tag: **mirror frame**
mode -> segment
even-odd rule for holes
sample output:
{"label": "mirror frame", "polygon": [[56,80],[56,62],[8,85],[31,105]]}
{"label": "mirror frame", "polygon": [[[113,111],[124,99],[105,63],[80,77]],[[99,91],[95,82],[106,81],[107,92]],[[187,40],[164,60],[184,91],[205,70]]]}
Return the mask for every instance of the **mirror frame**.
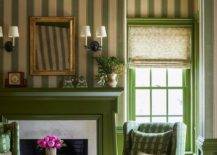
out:
{"label": "mirror frame", "polygon": [[[37,17],[33,16],[35,17],[30,17],[30,33],[29,31],[30,35],[30,75],[75,75],[76,73],[76,62],[75,55],[76,57],[75,50],[75,45],[76,47],[75,40],[75,17],[68,16],[66,17]],[[36,23],[38,23],[39,22],[44,22],[42,23],[50,22],[55,23],[55,22],[59,23],[63,22],[64,23],[69,23],[68,38],[69,36],[69,69],[63,70],[58,70],[54,71],[50,70],[40,70],[36,69],[36,36]]]}

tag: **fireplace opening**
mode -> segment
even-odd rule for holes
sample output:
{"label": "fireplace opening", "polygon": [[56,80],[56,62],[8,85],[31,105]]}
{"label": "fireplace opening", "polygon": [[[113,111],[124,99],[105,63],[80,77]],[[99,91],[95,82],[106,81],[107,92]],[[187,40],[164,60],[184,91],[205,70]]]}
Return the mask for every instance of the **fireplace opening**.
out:
{"label": "fireplace opening", "polygon": [[[88,155],[88,140],[86,139],[63,139],[66,146],[61,148],[62,149],[57,150],[57,155]],[[20,151],[21,155],[40,155],[45,154],[45,151],[37,147],[37,139],[21,139],[20,142]]]}
{"label": "fireplace opening", "polygon": [[21,155],[40,155],[45,154],[38,148],[37,147],[37,140],[49,135],[54,135],[60,138],[61,139],[65,142],[67,146],[62,148],[58,150],[57,155],[95,155],[98,153],[97,150],[97,136],[98,132],[97,127],[97,121],[95,120],[10,120],[12,121],[16,121],[19,125],[19,133],[21,148],[20,147],[21,153]]}

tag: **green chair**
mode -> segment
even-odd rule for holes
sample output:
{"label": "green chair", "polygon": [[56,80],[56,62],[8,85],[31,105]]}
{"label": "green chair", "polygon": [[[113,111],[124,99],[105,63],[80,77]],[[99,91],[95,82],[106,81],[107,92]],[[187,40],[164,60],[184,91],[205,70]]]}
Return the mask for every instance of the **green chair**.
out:
{"label": "green chair", "polygon": [[13,123],[0,123],[1,126],[3,126],[4,133],[9,132],[10,134],[10,151],[12,155],[20,155],[20,151],[19,138],[19,127],[17,123],[15,122],[11,122]]}
{"label": "green chair", "polygon": [[186,126],[185,124],[180,122],[178,123],[138,123],[134,121],[130,121],[125,123],[124,124],[123,128],[124,132],[124,142],[123,155],[130,155],[130,152],[132,148],[132,141],[131,134],[132,130],[137,131],[139,131],[145,133],[163,133],[168,131],[172,131],[172,134],[169,146],[166,155],[183,155],[185,154],[185,150],[186,130]]}

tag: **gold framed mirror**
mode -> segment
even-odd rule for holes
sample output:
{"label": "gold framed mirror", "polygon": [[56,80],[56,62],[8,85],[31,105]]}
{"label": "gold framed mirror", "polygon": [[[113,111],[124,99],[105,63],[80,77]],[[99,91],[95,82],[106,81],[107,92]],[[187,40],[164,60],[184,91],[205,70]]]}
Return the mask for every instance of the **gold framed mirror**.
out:
{"label": "gold framed mirror", "polygon": [[33,75],[71,75],[75,74],[76,70],[75,47],[75,17],[30,17],[30,74]]}

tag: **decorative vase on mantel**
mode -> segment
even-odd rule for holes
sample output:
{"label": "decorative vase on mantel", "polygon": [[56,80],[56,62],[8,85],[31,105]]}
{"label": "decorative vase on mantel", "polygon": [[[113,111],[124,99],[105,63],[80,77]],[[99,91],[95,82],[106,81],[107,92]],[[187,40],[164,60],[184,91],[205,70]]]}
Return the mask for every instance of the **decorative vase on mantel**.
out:
{"label": "decorative vase on mantel", "polygon": [[117,81],[117,74],[115,73],[111,73],[113,74],[108,74],[108,83],[107,83],[109,87],[115,88],[116,87],[118,82]]}
{"label": "decorative vase on mantel", "polygon": [[47,148],[46,150],[45,148],[46,155],[57,155],[57,149],[55,148]]}

